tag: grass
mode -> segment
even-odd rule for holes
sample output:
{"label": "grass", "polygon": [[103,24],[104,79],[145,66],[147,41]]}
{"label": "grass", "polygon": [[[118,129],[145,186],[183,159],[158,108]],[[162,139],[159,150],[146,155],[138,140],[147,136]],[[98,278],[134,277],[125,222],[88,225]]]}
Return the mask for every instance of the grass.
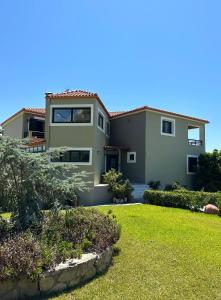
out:
{"label": "grass", "polygon": [[220,249],[221,239],[221,219],[216,216],[210,216],[179,209],[168,208],[146,205],[135,205],[133,206],[120,206],[100,207],[101,210],[106,211],[111,208],[122,225],[122,236],[118,244],[121,250],[118,256],[114,257],[113,264],[105,274],[98,277],[77,289],[49,298],[51,299],[63,300],[73,299],[77,300],[84,299],[102,300],[121,299],[200,299],[221,299],[221,253]]}

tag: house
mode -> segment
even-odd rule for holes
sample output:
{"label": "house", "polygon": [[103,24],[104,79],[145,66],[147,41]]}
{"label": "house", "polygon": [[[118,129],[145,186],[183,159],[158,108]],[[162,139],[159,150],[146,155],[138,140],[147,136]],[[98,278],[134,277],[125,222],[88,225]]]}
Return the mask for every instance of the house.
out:
{"label": "house", "polygon": [[3,131],[4,136],[9,136],[13,138],[20,139],[26,139],[27,143],[28,151],[33,152],[41,152],[45,150],[45,109],[41,108],[23,108],[7,119],[1,124]]}
{"label": "house", "polygon": [[[177,181],[191,188],[193,176],[196,172],[198,155],[205,152],[205,126],[209,121],[197,118],[144,106],[133,110],[122,112],[109,112],[97,94],[81,90],[67,91],[60,93],[46,93],[45,126],[45,137],[46,148],[52,148],[66,146],[70,148],[61,158],[59,162],[78,165],[80,169],[90,172],[89,179],[92,183],[90,192],[81,195],[83,202],[89,204],[104,202],[108,197],[108,187],[102,184],[102,174],[112,168],[122,171],[125,177],[129,178],[138,192],[142,192],[150,180],[160,180],[162,188],[173,181]],[[12,135],[12,126],[16,127],[11,118],[11,129],[7,128],[7,120],[2,125],[5,130],[5,134]]]}

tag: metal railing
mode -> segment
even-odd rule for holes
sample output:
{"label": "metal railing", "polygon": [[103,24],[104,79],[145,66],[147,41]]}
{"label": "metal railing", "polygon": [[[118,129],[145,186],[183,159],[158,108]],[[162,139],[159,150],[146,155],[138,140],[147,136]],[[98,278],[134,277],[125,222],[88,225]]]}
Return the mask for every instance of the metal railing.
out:
{"label": "metal railing", "polygon": [[202,146],[203,143],[202,140],[188,139],[188,142],[190,146]]}
{"label": "metal railing", "polygon": [[44,138],[44,132],[36,131],[29,131],[29,138],[35,138],[33,137],[40,138]]}

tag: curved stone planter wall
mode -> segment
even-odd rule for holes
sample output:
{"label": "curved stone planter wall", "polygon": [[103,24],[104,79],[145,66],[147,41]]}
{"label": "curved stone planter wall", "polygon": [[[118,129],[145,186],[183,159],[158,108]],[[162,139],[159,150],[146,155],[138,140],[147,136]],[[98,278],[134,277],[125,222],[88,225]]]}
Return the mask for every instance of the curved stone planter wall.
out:
{"label": "curved stone planter wall", "polygon": [[113,253],[113,248],[109,248],[100,255],[92,254],[83,254],[81,259],[70,260],[63,264],[58,265],[55,269],[44,274],[42,278],[37,281],[32,281],[28,279],[24,279],[17,281],[10,280],[2,282],[0,282],[0,300],[9,300],[26,298],[35,296],[46,295],[56,292],[64,291],[64,290],[75,287],[91,279],[96,275],[104,272],[109,266],[111,262]]}

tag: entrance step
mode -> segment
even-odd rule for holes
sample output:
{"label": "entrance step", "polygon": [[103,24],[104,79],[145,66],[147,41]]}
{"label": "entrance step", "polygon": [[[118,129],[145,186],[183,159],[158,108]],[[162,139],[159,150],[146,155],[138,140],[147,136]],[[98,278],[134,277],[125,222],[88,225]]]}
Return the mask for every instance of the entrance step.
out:
{"label": "entrance step", "polygon": [[144,191],[149,189],[149,185],[143,184],[132,184],[132,186],[134,189],[133,194],[132,192],[133,198],[133,200],[142,200],[143,198]]}

